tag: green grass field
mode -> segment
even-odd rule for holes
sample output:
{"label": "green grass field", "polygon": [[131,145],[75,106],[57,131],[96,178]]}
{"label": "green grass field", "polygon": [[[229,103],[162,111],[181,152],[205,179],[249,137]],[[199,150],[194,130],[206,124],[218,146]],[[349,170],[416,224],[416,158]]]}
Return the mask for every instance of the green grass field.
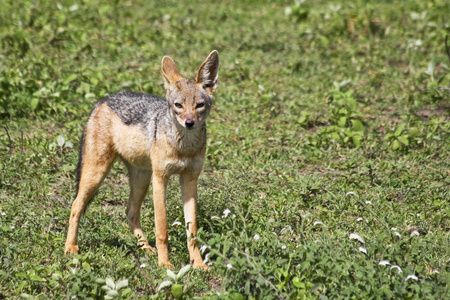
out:
{"label": "green grass field", "polygon": [[[0,298],[63,299],[204,299],[450,299],[450,62],[443,39],[450,34],[450,5],[447,0],[373,1],[223,1],[216,5],[213,1],[18,1],[0,0]],[[75,194],[75,169],[81,132],[94,103],[107,94],[123,90],[140,91],[165,96],[160,68],[163,55],[174,57],[182,74],[193,79],[200,63],[214,49],[219,50],[221,63],[219,86],[209,121],[207,157],[199,188],[199,243],[211,266],[211,271],[190,270],[178,278],[157,265],[157,258],[137,248],[137,241],[129,231],[125,213],[128,190],[126,169],[117,163],[82,218],[80,234],[80,256],[63,255],[71,203]],[[184,223],[177,178],[172,179],[168,190],[169,249],[175,273],[189,263],[185,231],[176,221]],[[150,189],[142,210],[143,226],[151,244],[155,242],[153,208]]]}

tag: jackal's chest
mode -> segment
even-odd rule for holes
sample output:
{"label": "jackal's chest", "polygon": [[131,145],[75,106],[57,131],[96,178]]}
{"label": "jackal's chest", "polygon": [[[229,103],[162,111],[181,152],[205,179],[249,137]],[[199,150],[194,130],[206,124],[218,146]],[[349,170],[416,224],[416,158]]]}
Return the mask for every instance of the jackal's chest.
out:
{"label": "jackal's chest", "polygon": [[157,142],[152,145],[151,154],[152,168],[154,172],[162,173],[168,176],[175,174],[180,174],[184,172],[199,173],[203,165],[205,151],[205,147],[200,147],[195,153],[187,154],[181,152],[170,144],[162,142]]}
{"label": "jackal's chest", "polygon": [[203,159],[202,159],[198,157],[191,157],[187,158],[180,158],[176,159],[168,160],[164,162],[164,169],[166,174],[168,175],[179,174],[185,172],[183,171],[187,171],[195,173],[202,167],[203,163]]}

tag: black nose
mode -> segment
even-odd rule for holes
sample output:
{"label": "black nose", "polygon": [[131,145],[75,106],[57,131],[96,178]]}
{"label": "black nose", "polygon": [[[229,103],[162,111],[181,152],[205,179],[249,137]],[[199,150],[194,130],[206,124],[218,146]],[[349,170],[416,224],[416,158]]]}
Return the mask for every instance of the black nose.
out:
{"label": "black nose", "polygon": [[193,128],[193,127],[195,123],[195,121],[190,119],[187,119],[185,122],[186,127],[189,128]]}

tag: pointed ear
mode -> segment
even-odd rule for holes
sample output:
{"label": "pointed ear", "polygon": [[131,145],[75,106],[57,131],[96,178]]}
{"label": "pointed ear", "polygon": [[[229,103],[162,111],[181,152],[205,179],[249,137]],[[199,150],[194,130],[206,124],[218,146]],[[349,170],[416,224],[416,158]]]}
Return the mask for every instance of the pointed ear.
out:
{"label": "pointed ear", "polygon": [[166,90],[168,90],[170,85],[178,81],[183,78],[180,74],[173,59],[167,56],[164,56],[162,60],[162,64],[161,69],[164,79],[165,86]]}
{"label": "pointed ear", "polygon": [[209,55],[200,67],[197,74],[196,81],[197,84],[201,84],[205,90],[211,96],[218,87],[218,82],[217,82],[219,70],[219,57],[218,52],[214,49]]}

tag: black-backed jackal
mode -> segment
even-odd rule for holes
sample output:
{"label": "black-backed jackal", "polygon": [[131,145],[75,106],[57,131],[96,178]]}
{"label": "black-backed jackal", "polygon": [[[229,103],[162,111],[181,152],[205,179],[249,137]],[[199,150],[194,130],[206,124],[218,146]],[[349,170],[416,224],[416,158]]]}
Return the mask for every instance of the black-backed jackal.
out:
{"label": "black-backed jackal", "polygon": [[181,76],[173,60],[166,56],[162,59],[162,72],[167,92],[166,99],[141,93],[123,92],[108,96],[97,104],[91,114],[84,131],[80,147],[77,194],[71,209],[68,233],[64,253],[79,253],[77,237],[79,222],[84,210],[110,169],[117,156],[124,161],[129,173],[130,194],[127,206],[126,213],[131,231],[139,238],[142,247],[152,250],[141,228],[140,217],[141,206],[151,180],[153,187],[153,195],[156,229],[156,244],[159,265],[170,267],[168,251],[168,240],[166,212],[166,188],[170,175],[180,174],[181,193],[188,238],[187,244],[191,262],[194,267],[208,268],[203,262],[197,245],[191,236],[197,234],[197,182],[203,165],[206,148],[206,120],[213,102],[212,95],[217,87],[219,64],[218,52],[213,50],[200,67],[195,80],[186,79]]}

